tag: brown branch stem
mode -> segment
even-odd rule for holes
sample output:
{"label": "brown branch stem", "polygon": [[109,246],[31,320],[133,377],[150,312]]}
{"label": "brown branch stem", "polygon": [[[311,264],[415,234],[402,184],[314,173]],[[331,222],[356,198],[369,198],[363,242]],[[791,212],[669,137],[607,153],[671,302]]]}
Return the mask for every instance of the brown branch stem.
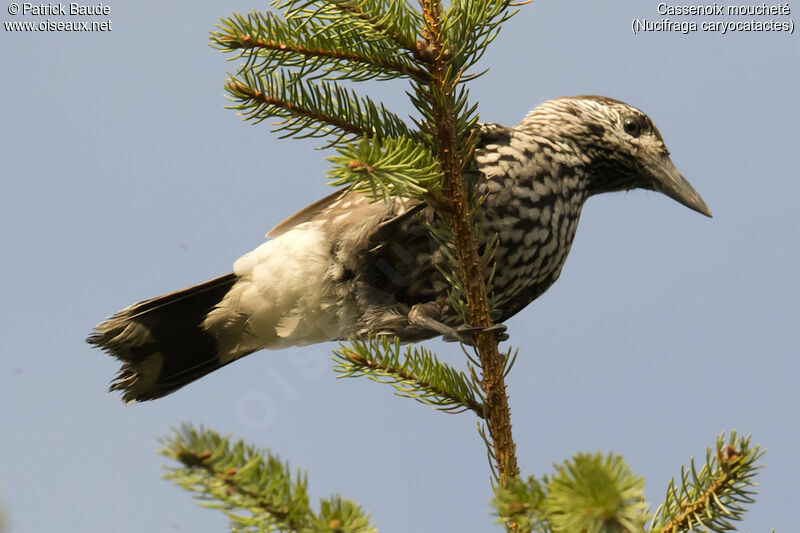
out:
{"label": "brown branch stem", "polygon": [[221,480],[229,493],[236,493],[252,500],[265,512],[283,522],[293,531],[300,531],[304,526],[291,520],[291,515],[288,508],[278,508],[261,498],[259,494],[240,485],[233,477],[237,473],[237,468],[231,468],[225,471],[218,471],[207,460],[212,453],[208,450],[197,452],[193,450],[184,449],[178,452],[178,459],[189,468],[200,468],[213,478]]}
{"label": "brown branch stem", "polygon": [[395,71],[409,76],[417,80],[426,80],[427,73],[410,65],[399,62],[385,60],[380,58],[368,57],[353,53],[340,50],[320,49],[315,49],[273,41],[267,41],[260,39],[253,40],[248,34],[242,35],[219,35],[220,41],[226,42],[231,47],[237,43],[239,48],[251,50],[259,49],[276,51],[286,53],[292,53],[306,57],[318,57],[373,65],[378,68]]}
{"label": "brown branch stem", "polygon": [[278,98],[273,97],[240,82],[230,82],[229,86],[233,93],[242,97],[265,105],[271,105],[288,111],[296,115],[300,115],[306,117],[329,124],[346,132],[360,137],[373,134],[353,124],[339,120],[334,116],[324,114],[314,109],[306,108]]}
{"label": "brown branch stem", "polygon": [[[444,42],[440,17],[440,4],[438,0],[420,0],[426,25],[426,48],[432,51],[430,67],[432,80],[430,97],[433,103],[433,132],[444,177],[443,193],[441,198],[448,215],[450,227],[453,234],[463,288],[472,326],[487,328],[493,324],[490,312],[483,270],[481,266],[476,237],[471,219],[471,211],[462,177],[464,162],[460,156],[454,122],[454,82],[448,79],[448,54],[444,53]],[[504,357],[500,354],[495,336],[490,332],[479,332],[477,336],[477,349],[482,371],[481,379],[487,406],[487,424],[492,443],[500,484],[505,486],[519,475],[504,376]]]}
{"label": "brown branch stem", "polygon": [[[711,485],[698,498],[691,502],[681,502],[682,512],[678,515],[669,521],[661,528],[657,531],[663,532],[682,531],[691,531],[691,517],[696,514],[701,513],[716,502],[715,495],[723,488],[728,485],[736,482],[737,478],[738,470],[727,468],[722,468],[722,471]],[[721,467],[725,464],[725,460],[720,456],[717,461]],[[738,456],[729,462],[733,462],[739,457]]]}

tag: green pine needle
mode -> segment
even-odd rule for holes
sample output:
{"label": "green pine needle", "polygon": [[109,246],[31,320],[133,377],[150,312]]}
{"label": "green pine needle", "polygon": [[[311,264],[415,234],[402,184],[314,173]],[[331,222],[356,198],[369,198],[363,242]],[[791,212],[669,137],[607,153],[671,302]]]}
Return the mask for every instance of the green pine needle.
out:
{"label": "green pine needle", "polygon": [[335,82],[319,82],[303,79],[300,73],[277,71],[259,77],[245,70],[237,77],[230,78],[226,83],[225,87],[237,105],[230,107],[238,110],[245,119],[258,123],[272,117],[284,120],[273,124],[274,131],[283,133],[282,137],[327,137],[332,139],[331,144],[363,137],[393,138],[410,135],[407,126],[398,116],[372,101],[369,97],[361,96]]}
{"label": "green pine needle", "polygon": [[410,8],[406,0],[277,0],[272,4],[285,11],[286,18],[294,19],[302,24],[313,23],[322,23],[360,33],[365,40],[383,40],[412,53],[416,48],[417,34],[419,28],[424,26],[419,13]]}
{"label": "green pine needle", "polygon": [[319,513],[314,513],[309,506],[306,475],[298,471],[293,476],[288,464],[272,453],[246,444],[242,441],[232,442],[230,436],[224,437],[213,431],[186,424],[161,440],[164,446],[160,452],[181,465],[169,468],[165,477],[184,489],[194,493],[203,506],[221,510],[229,517],[232,530],[253,532],[272,531],[303,532],[319,531],[363,533],[377,531],[370,522],[368,513],[363,512],[359,506],[337,496],[321,502]]}
{"label": "green pine needle", "polygon": [[350,185],[351,189],[376,198],[386,198],[390,196],[413,197],[424,200],[427,195],[437,190],[441,182],[441,174],[437,160],[427,147],[410,138],[405,137],[396,139],[363,138],[357,143],[350,143],[336,148],[339,154],[328,159],[335,165],[327,172],[332,186]]}
{"label": "green pine needle", "polygon": [[554,531],[565,532],[610,533],[631,533],[643,531],[647,518],[647,507],[644,501],[644,479],[634,474],[621,456],[612,454],[604,455],[600,453],[590,454],[579,453],[560,465],[556,465],[556,474],[547,480],[546,516]]}
{"label": "green pine needle", "polygon": [[705,462],[698,471],[694,459],[690,460],[689,468],[682,467],[680,479],[677,485],[674,478],[670,481],[664,503],[658,508],[651,523],[651,532],[672,533],[693,531],[704,532],[716,532],[736,530],[733,522],[741,520],[745,511],[745,506],[754,502],[756,484],[753,479],[762,465],[756,464],[764,454],[759,445],[750,446],[751,436],[742,437],[733,431],[727,441],[724,433],[717,437],[715,447],[707,448]]}
{"label": "green pine needle", "polygon": [[555,465],[556,473],[552,476],[545,476],[541,483],[533,477],[515,480],[506,487],[497,486],[492,504],[499,522],[506,524],[515,524],[518,531],[533,531],[545,533],[643,533],[647,517],[647,507],[644,501],[644,479],[634,474],[619,455],[598,453],[590,454],[579,453],[560,465]]}
{"label": "green pine needle", "polygon": [[222,19],[210,36],[212,46],[226,52],[234,53],[233,59],[243,58],[245,62],[239,70],[249,70],[263,75],[279,68],[290,69],[302,69],[307,78],[320,77],[327,79],[361,81],[377,79],[382,80],[404,77],[411,77],[424,81],[427,77],[425,71],[418,68],[404,50],[399,50],[392,43],[372,38],[355,28],[313,19],[304,20],[298,17],[285,19],[272,12],[255,12],[246,15],[236,14],[226,19]]}
{"label": "green pine needle", "polygon": [[399,341],[396,337],[381,336],[364,339],[352,339],[348,345],[341,344],[334,352],[334,370],[341,377],[357,377],[364,376],[376,382],[390,384],[399,396],[411,398],[442,411],[452,413],[471,410],[481,418],[485,417],[482,393],[474,373],[470,378],[464,373],[438,361],[436,355],[420,346],[401,348]]}
{"label": "green pine needle", "polygon": [[[501,25],[516,14],[518,10],[510,11],[512,0],[453,0],[445,19],[447,23],[445,30],[448,44],[452,47],[453,63],[454,68],[460,71],[471,68],[479,61],[488,47],[497,35]],[[462,81],[467,81],[481,75],[475,74],[467,77],[462,77]]]}
{"label": "green pine needle", "polygon": [[498,522],[505,524],[515,523],[519,531],[551,531],[546,516],[545,499],[546,495],[545,488],[532,475],[526,479],[516,478],[505,487],[497,485],[495,489],[494,497],[491,503],[495,510],[495,514],[498,518]]}
{"label": "green pine needle", "polygon": [[361,507],[350,501],[337,496],[321,500],[319,513],[312,518],[309,533],[379,533],[371,522],[368,513],[364,513]]}

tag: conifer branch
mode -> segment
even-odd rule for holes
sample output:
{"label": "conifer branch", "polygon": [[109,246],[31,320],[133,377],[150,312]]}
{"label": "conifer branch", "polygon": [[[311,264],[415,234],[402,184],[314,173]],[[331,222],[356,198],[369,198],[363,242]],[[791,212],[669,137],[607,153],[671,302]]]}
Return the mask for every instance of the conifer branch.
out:
{"label": "conifer branch", "polygon": [[539,483],[534,476],[528,476],[527,479],[515,479],[505,487],[496,486],[492,503],[499,522],[505,524],[512,523],[517,524],[522,531],[552,531],[547,521],[546,502],[546,487]]}
{"label": "conifer branch", "polygon": [[755,464],[764,454],[759,445],[750,447],[750,436],[742,437],[732,432],[727,444],[724,433],[717,438],[715,448],[707,448],[705,463],[698,473],[693,457],[690,461],[690,469],[682,468],[679,488],[672,479],[668,487],[665,501],[658,509],[651,523],[651,532],[656,533],[672,533],[694,531],[709,531],[713,532],[734,530],[733,521],[741,520],[745,510],[742,505],[754,503],[754,489],[757,484],[753,480],[757,472],[763,466]]}
{"label": "conifer branch", "polygon": [[387,38],[405,50],[413,52],[416,48],[417,43],[414,37],[414,28],[418,27],[420,22],[418,14],[414,11],[408,8],[405,0],[326,0],[327,3],[335,7],[341,15],[345,15],[344,19],[352,19],[362,22],[370,27],[378,34]]}
{"label": "conifer branch", "polygon": [[[344,121],[335,116],[323,113],[316,109],[299,105],[284,99],[272,96],[258,89],[246,85],[235,80],[230,80],[227,88],[229,92],[242,102],[242,106],[237,106],[236,109],[247,109],[239,113],[247,120],[252,120],[257,123],[273,116],[280,116],[278,110],[283,110],[290,116],[287,120],[297,120],[306,119],[310,122],[322,123],[342,132],[343,135],[349,134],[353,136],[363,135],[367,133],[356,125]],[[248,101],[255,105],[249,106],[245,105]],[[331,130],[321,130],[326,135]],[[277,111],[267,111],[272,107]]]}
{"label": "conifer branch", "polygon": [[258,77],[243,70],[239,78],[233,77],[227,81],[226,88],[234,101],[239,101],[238,105],[230,107],[238,110],[245,119],[258,123],[270,117],[285,119],[275,125],[275,131],[284,132],[283,137],[329,137],[333,139],[330,144],[361,137],[393,138],[410,135],[407,126],[398,116],[373,102],[370,98],[361,96],[333,82],[316,83],[301,79],[299,74],[281,71]]}
{"label": "conifer branch", "polygon": [[648,517],[646,504],[644,500],[644,478],[634,474],[621,456],[614,454],[604,455],[598,452],[593,454],[578,453],[561,465],[556,465],[556,473],[551,477],[543,478],[547,486],[544,502],[547,521],[555,531],[562,532],[595,531],[622,532],[643,532]]}
{"label": "conifer branch", "polygon": [[343,28],[337,25],[321,25],[316,21],[300,21],[291,18],[283,20],[272,13],[253,12],[246,15],[234,14],[230,19],[222,19],[216,27],[220,30],[209,34],[214,47],[227,52],[238,52],[235,58],[242,57],[246,59],[245,65],[239,69],[252,68],[265,72],[279,68],[302,68],[309,78],[313,71],[324,69],[322,75],[327,79],[348,79],[356,81],[371,79],[389,79],[404,76],[423,81],[428,73],[419,68],[402,52],[382,41],[376,41],[350,28]]}
{"label": "conifer branch", "polygon": [[274,4],[280,9],[286,9],[286,18],[292,18],[305,23],[313,20],[326,22],[332,27],[358,28],[371,34],[371,38],[385,40],[413,54],[417,51],[415,32],[420,25],[419,14],[409,8],[405,0],[276,0]]}
{"label": "conifer branch", "polygon": [[644,502],[644,479],[634,474],[619,455],[598,453],[592,454],[579,453],[560,465],[556,465],[556,473],[552,476],[545,476],[540,483],[533,475],[525,479],[514,479],[505,486],[496,487],[493,501],[498,521],[505,524],[514,524],[521,530],[553,533],[594,532],[643,533],[647,516],[647,506]]}
{"label": "conifer branch", "polygon": [[407,347],[404,354],[397,339],[382,336],[365,340],[354,339],[349,346],[341,345],[334,353],[335,366],[334,370],[341,377],[355,377],[364,376],[376,382],[389,384],[396,389],[398,395],[411,398],[445,412],[454,413],[471,410],[480,418],[485,418],[485,409],[479,385],[463,373],[439,361],[436,355],[422,347]]}
{"label": "conifer branch", "polygon": [[372,57],[368,57],[351,52],[332,49],[310,48],[300,45],[290,45],[282,42],[272,41],[267,41],[260,39],[254,41],[247,35],[238,35],[234,36],[220,36],[220,42],[226,43],[228,48],[232,49],[237,48],[249,50],[266,50],[301,56],[305,58],[317,58],[334,60],[338,62],[362,63],[374,66],[376,71],[392,71],[418,79],[425,79],[426,74],[418,69],[403,63]]}
{"label": "conifer branch", "polygon": [[[510,11],[509,7],[515,6],[510,0],[454,0],[445,18],[448,22],[444,29],[447,36],[447,41],[453,48],[453,67],[462,72],[476,64],[481,58],[498,33],[501,25],[516,14],[518,10]],[[473,79],[480,74],[470,76],[464,79]]]}
{"label": "conifer branch", "polygon": [[[462,173],[467,164],[461,157],[463,146],[458,139],[471,134],[458,119],[465,116],[466,93],[455,94],[454,73],[449,63],[438,0],[420,0],[426,27],[425,41],[434,58],[431,68],[432,82],[427,91],[430,108],[430,134],[437,148],[444,178],[442,201],[453,236],[460,273],[460,278],[472,326],[487,328],[493,325],[485,281],[472,220],[472,211]],[[501,486],[519,475],[514,442],[511,431],[510,413],[504,380],[503,367],[505,358],[501,356],[496,338],[489,332],[477,333],[477,348],[482,370],[483,389],[487,405],[487,423]]]}
{"label": "conifer branch", "polygon": [[187,465],[195,465],[194,469],[202,469],[209,478],[220,480],[229,496],[236,496],[239,501],[250,501],[248,507],[255,506],[268,515],[279,524],[284,524],[290,531],[300,531],[304,525],[295,519],[289,511],[288,506],[274,503],[263,498],[261,494],[249,489],[235,478],[239,469],[232,467],[224,472],[215,470],[213,464],[204,462],[207,451],[196,453],[184,450],[180,457],[181,461]]}
{"label": "conifer branch", "polygon": [[349,185],[351,189],[375,198],[386,198],[393,196],[424,199],[426,195],[437,190],[441,182],[441,176],[436,158],[426,146],[410,138],[388,139],[382,140],[365,138],[356,144],[351,143],[336,148],[339,155],[328,158],[335,165],[327,172],[333,186]]}
{"label": "conifer branch", "polygon": [[162,454],[180,463],[181,467],[172,467],[165,476],[181,487],[195,493],[205,506],[220,509],[228,515],[233,530],[302,532],[315,531],[343,531],[376,532],[368,517],[357,505],[337,496],[321,500],[319,513],[315,513],[309,508],[306,476],[298,472],[293,478],[288,465],[269,452],[246,445],[241,441],[232,444],[229,437],[222,437],[215,432],[185,425],[163,440]]}

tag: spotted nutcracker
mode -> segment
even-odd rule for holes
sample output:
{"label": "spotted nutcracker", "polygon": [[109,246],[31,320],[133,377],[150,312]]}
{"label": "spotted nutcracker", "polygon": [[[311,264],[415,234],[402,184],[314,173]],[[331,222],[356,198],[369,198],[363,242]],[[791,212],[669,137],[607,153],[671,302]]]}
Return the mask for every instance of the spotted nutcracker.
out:
{"label": "spotted nutcracker", "polygon": [[[111,389],[121,391],[124,401],[142,401],[161,397],[252,352],[349,338],[354,335],[390,334],[407,343],[438,336],[469,342],[471,336],[449,304],[448,286],[436,265],[443,261],[437,242],[429,232],[432,210],[416,200],[396,197],[376,202],[354,192],[339,191],[313,204],[277,225],[268,234],[269,240],[235,261],[232,273],[192,287],[134,304],[95,327],[89,341],[123,362]],[[617,100],[593,95],[553,99],[538,106],[515,127],[483,123],[474,161],[480,173],[477,189],[483,200],[482,245],[498,235],[499,239],[494,255],[496,270],[492,285],[498,322],[513,316],[548,289],[559,276],[572,243],[583,204],[593,194],[639,188],[659,191],[697,212],[712,216],[704,201],[673,165],[661,135],[644,112]]]}

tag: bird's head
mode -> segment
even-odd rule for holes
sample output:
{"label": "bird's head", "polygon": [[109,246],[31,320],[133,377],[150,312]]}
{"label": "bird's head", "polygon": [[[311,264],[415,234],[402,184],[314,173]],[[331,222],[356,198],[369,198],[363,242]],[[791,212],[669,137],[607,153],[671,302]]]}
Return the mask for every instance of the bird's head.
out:
{"label": "bird's head", "polygon": [[641,111],[627,104],[610,98],[598,96],[577,96],[559,98],[545,102],[529,113],[516,128],[529,134],[543,137],[557,145],[567,145],[573,153],[580,154],[580,165],[586,169],[587,189],[590,194],[627,190],[637,188],[659,191],[693,210],[710,217],[712,213],[701,197],[671,162],[668,151],[660,133],[648,116]]}

